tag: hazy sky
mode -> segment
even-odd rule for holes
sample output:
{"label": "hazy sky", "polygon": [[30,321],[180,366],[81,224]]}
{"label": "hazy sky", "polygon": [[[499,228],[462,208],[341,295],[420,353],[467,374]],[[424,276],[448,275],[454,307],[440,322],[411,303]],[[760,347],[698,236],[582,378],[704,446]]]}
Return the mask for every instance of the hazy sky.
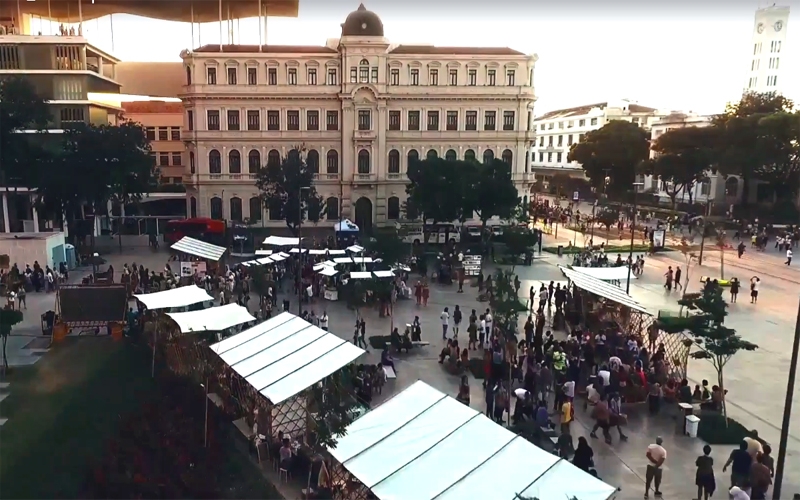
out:
{"label": "hazy sky", "polygon": [[[494,0],[478,2],[474,0],[367,0],[364,5],[381,16],[387,38],[393,43],[424,43],[446,46],[504,46],[539,55],[535,73],[538,114],[555,109],[628,97],[648,106],[712,113],[721,111],[727,101],[736,99],[741,93],[750,59],[754,14],[760,3],[755,0]],[[127,61],[178,61],[180,51],[193,45],[219,42],[219,23],[196,26],[193,44],[190,25],[115,14],[113,54]],[[268,22],[268,43],[286,45],[323,45],[326,39],[340,36],[340,26],[349,12],[357,8],[359,0],[300,0],[299,18],[270,18]],[[792,97],[795,82],[800,83],[797,45],[800,41],[799,0],[782,1],[793,9],[781,63],[785,92]],[[85,33],[92,43],[112,52],[110,19],[86,22]],[[258,44],[258,22],[254,19],[240,20],[236,43]]]}

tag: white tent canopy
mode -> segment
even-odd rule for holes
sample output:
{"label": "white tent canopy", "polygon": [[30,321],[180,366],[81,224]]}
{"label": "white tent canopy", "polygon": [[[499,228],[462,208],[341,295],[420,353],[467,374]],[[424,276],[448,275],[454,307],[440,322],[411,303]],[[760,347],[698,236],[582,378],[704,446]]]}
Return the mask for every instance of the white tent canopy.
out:
{"label": "white tent canopy", "polygon": [[255,253],[257,255],[263,255],[268,256],[272,254],[273,252],[273,250],[264,250],[258,249],[260,250],[256,250]]}
{"label": "white tent canopy", "polygon": [[290,246],[298,246],[300,243],[300,239],[295,237],[288,237],[272,236],[268,236],[263,242],[264,245],[269,245],[281,247]]}
{"label": "white tent canopy", "polygon": [[348,257],[338,257],[333,259],[333,261],[337,264],[352,264],[353,262],[352,258]]}
{"label": "white tent canopy", "polygon": [[512,500],[541,481],[557,485],[567,495],[539,495],[543,500],[570,498],[575,494],[582,500],[608,500],[617,490],[500,426],[479,412],[434,389],[422,381],[418,381],[399,394],[352,423],[331,454],[378,498],[386,500],[461,500],[467,498],[489,498],[497,500]]}
{"label": "white tent canopy", "polygon": [[636,301],[627,293],[618,287],[582,273],[563,266],[558,266],[564,276],[579,288],[612,301],[629,308],[652,316],[645,308]]}
{"label": "white tent canopy", "polygon": [[364,251],[364,248],[358,245],[353,245],[349,247],[348,246],[346,250],[351,252],[354,253],[360,253]]}
{"label": "white tent canopy", "polygon": [[350,273],[350,277],[354,279],[370,279],[373,277],[372,273],[368,271],[364,272],[359,271],[357,272],[352,272]]}
{"label": "white tent canopy", "polygon": [[344,219],[334,225],[334,230],[337,232],[355,232],[359,231],[359,227],[348,219]]}
{"label": "white tent canopy", "polygon": [[322,266],[322,269],[317,270],[318,273],[324,276],[330,277],[335,275],[339,272],[337,270],[331,267],[327,266]]}
{"label": "white tent canopy", "polygon": [[[571,266],[572,270],[603,281],[622,281],[627,280],[629,272],[629,266],[611,267],[585,267]],[[636,275],[632,272],[630,272],[631,279],[637,279]]]}
{"label": "white tent canopy", "polygon": [[331,333],[324,331],[289,313],[285,312],[210,347],[238,374],[272,403],[277,405],[323,379],[361,356],[365,351]]}
{"label": "white tent canopy", "polygon": [[387,270],[381,270],[377,271],[373,271],[373,274],[378,278],[393,278],[395,275],[393,271]]}
{"label": "white tent canopy", "polygon": [[208,308],[197,311],[173,313],[167,313],[178,325],[182,333],[198,332],[203,331],[221,331],[240,324],[255,320],[255,318],[243,307],[237,304],[229,304],[224,306]]}
{"label": "white tent canopy", "polygon": [[219,261],[227,249],[223,247],[218,246],[185,236],[180,240],[171,246],[171,249],[176,251],[214,261]]}
{"label": "white tent canopy", "polygon": [[149,309],[153,310],[177,307],[183,307],[207,301],[213,301],[213,297],[208,294],[205,289],[192,285],[190,285],[153,293],[133,295]]}

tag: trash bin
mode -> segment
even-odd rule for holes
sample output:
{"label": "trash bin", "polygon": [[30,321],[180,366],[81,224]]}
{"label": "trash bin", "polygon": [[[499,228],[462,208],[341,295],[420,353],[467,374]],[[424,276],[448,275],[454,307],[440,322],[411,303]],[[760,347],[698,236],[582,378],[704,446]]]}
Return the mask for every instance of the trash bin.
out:
{"label": "trash bin", "polygon": [[696,438],[698,433],[700,418],[694,415],[688,415],[685,417],[686,423],[686,433],[690,436],[688,437]]}
{"label": "trash bin", "polygon": [[557,249],[557,253],[558,257],[562,257],[563,255],[563,247],[562,245],[558,245]]}

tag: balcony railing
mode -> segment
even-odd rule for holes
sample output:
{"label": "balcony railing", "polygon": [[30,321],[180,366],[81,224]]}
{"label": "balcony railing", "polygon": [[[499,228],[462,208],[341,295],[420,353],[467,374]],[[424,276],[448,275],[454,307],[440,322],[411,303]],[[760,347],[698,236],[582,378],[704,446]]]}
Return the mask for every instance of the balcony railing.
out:
{"label": "balcony railing", "polygon": [[398,180],[402,178],[403,176],[403,174],[399,173],[388,173],[387,175],[387,179],[390,180]]}
{"label": "balcony railing", "polygon": [[339,173],[315,173],[317,174],[313,174],[314,181],[315,180],[330,181],[334,181],[339,180]]}
{"label": "balcony railing", "polygon": [[357,173],[355,174],[354,175],[354,181],[363,183],[364,182],[373,182],[375,179],[375,174],[371,173]]}

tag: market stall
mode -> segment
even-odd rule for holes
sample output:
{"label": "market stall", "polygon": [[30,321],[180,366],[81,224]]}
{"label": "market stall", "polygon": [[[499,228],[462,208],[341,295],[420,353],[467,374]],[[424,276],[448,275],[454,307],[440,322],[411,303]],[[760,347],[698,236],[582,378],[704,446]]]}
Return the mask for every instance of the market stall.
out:
{"label": "market stall", "polygon": [[632,280],[638,279],[635,273],[629,270],[629,266],[611,267],[589,267],[569,266],[572,270],[603,281],[610,282],[618,286],[630,276],[631,281]]}
{"label": "market stall", "polygon": [[180,262],[181,276],[184,276],[184,272],[189,273],[187,277],[196,275],[202,276],[209,272],[213,273],[219,265],[219,262],[222,258],[227,250],[226,248],[215,245],[199,240],[185,236],[171,246],[171,250],[178,253],[180,258]]}
{"label": "market stall", "polygon": [[259,433],[275,439],[280,431],[298,440],[308,429],[309,410],[306,390],[360,357],[365,351],[331,333],[314,326],[300,318],[285,312],[238,334],[213,345],[209,348],[222,360],[229,372],[228,383],[222,389],[226,391],[221,397],[235,401],[240,414],[248,414],[251,407],[259,408]]}
{"label": "market stall", "polygon": [[137,294],[133,296],[144,304],[150,310],[155,310],[185,307],[196,304],[214,300],[205,289],[194,285],[190,285],[153,293],[143,294]]}
{"label": "market stall", "polygon": [[300,238],[292,237],[269,236],[261,243],[264,245],[281,247],[292,246],[298,246],[300,243]]}
{"label": "market stall", "polygon": [[235,326],[255,320],[245,307],[235,304],[229,304],[222,306],[208,308],[200,310],[187,312],[166,313],[178,326],[181,333],[186,333],[208,331],[218,332],[223,331]]}
{"label": "market stall", "polygon": [[[398,500],[461,500],[465,498],[507,500],[522,498],[600,500],[612,499],[617,490],[566,461],[539,448],[522,437],[497,424],[480,412],[431,387],[419,380],[405,390],[349,425],[346,433],[329,452],[336,461],[332,474],[337,490],[334,497],[352,500],[372,498]],[[554,489],[543,494],[543,484]]]}

